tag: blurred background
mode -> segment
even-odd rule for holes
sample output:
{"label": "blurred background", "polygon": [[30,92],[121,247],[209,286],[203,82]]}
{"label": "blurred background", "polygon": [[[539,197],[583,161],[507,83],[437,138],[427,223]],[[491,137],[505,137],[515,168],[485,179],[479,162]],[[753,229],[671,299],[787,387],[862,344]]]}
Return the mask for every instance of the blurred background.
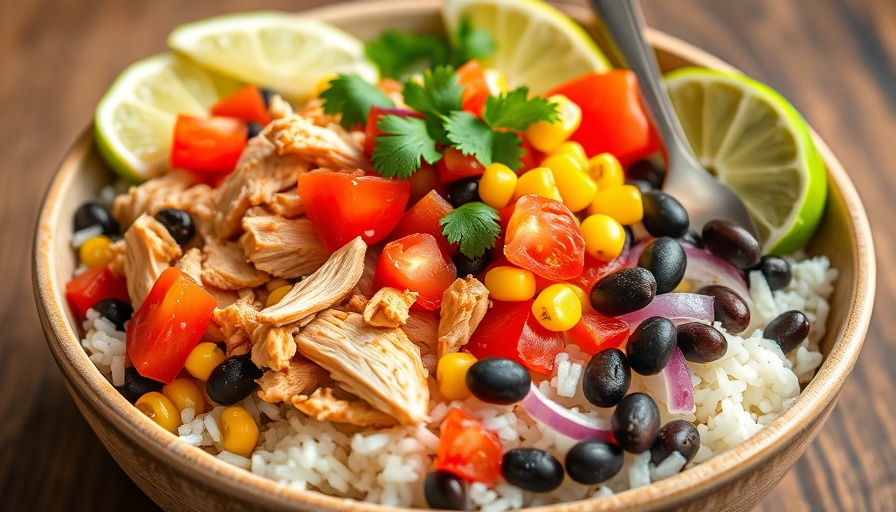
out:
{"label": "blurred background", "polygon": [[[0,510],[157,510],[117,466],[78,413],[45,344],[31,290],[30,265],[32,232],[43,193],[68,147],[90,123],[95,104],[118,73],[132,61],[164,50],[167,33],[179,23],[221,13],[262,8],[298,10],[337,2],[316,0],[189,0],[122,1],[107,0],[0,0],[0,242],[0,329]],[[769,511],[832,510],[896,510],[896,412],[896,381],[891,376],[896,360],[893,311],[896,270],[888,258],[894,253],[896,162],[896,1],[890,0],[674,0],[642,0],[648,24],[715,54],[788,97],[832,148],[851,175],[869,211],[880,263],[876,313],[859,363],[843,391],[838,406],[807,453],[760,507]]]}

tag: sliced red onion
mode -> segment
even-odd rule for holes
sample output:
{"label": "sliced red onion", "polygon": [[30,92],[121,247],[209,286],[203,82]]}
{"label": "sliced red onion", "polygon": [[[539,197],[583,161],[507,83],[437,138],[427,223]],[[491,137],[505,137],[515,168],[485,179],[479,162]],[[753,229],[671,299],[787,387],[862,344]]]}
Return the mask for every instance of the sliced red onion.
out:
{"label": "sliced red onion", "polygon": [[540,423],[565,436],[577,441],[589,439],[597,439],[611,442],[614,438],[609,422],[585,416],[563,406],[544,396],[538,389],[536,385],[532,383],[528,394],[520,403],[524,410],[534,419]]}
{"label": "sliced red onion", "polygon": [[712,324],[714,318],[713,297],[692,293],[668,293],[656,296],[646,308],[617,317],[618,319],[628,322],[631,331],[635,330],[640,323],[649,318],[656,316],[667,318],[676,323],[691,322],[699,321]]}
{"label": "sliced red onion", "polygon": [[716,284],[730,288],[742,297],[752,309],[749,290],[742,274],[736,267],[706,251],[688,244],[682,244],[687,257],[687,266],[685,278],[691,280],[699,287]]}
{"label": "sliced red onion", "polygon": [[637,266],[640,257],[647,245],[653,241],[652,237],[651,239],[643,240],[639,242],[630,248],[626,256],[626,260],[625,267],[628,268]]}
{"label": "sliced red onion", "polygon": [[694,392],[691,378],[691,374],[686,361],[680,349],[676,347],[672,351],[672,356],[663,371],[656,375],[645,377],[647,387],[660,395],[667,406],[668,411],[673,414],[691,413],[695,412]]}

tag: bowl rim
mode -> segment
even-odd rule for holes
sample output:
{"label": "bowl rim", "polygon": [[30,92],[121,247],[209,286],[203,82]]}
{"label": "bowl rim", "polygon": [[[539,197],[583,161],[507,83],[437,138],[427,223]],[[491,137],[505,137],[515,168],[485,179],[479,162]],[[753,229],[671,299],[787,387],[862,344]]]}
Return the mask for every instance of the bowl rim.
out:
{"label": "bowl rim", "polygon": [[[54,284],[68,279],[57,275],[53,262],[54,250],[58,245],[53,228],[53,220],[58,218],[64,193],[76,179],[79,164],[93,149],[93,134],[90,125],[66,154],[44,196],[35,232],[32,263],[33,285],[40,318],[50,350],[67,379],[69,389],[87,401],[120,433],[135,443],[140,443],[155,456],[177,469],[191,468],[191,477],[231,495],[247,496],[260,506],[292,508],[312,507],[343,511],[409,510],[325,495],[321,492],[294,489],[229,464],[170,435],[134,409],[95,368],[80,344],[80,337],[69,324],[64,297],[55,293]],[[810,420],[817,419],[830,408],[856,361],[870,323],[876,280],[873,242],[867,216],[857,191],[832,151],[813,129],[812,136],[827,168],[828,179],[839,192],[849,213],[856,240],[852,256],[856,262],[849,315],[828,356],[814,378],[791,407],[745,442],[695,467],[664,480],[597,500],[583,500],[549,506],[553,512],[580,510],[586,507],[647,509],[668,507],[696,496],[710,493],[737,478],[747,469],[754,468],[788,443],[789,432],[797,431]],[[440,0],[373,0],[343,3],[306,10],[301,14],[328,20],[346,15],[359,16],[388,9],[410,16],[420,16],[438,10]],[[736,71],[732,66],[690,44],[650,28],[647,37],[655,48],[703,65],[723,70]],[[565,12],[580,20],[592,20],[593,16],[586,7],[560,4]],[[207,473],[202,478],[196,468]]]}

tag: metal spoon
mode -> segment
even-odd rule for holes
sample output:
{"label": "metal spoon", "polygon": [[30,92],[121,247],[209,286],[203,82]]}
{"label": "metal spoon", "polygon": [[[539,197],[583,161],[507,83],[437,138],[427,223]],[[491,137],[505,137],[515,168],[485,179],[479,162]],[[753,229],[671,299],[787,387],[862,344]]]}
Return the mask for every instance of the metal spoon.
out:
{"label": "metal spoon", "polygon": [[590,0],[600,15],[620,55],[638,78],[644,102],[648,112],[664,143],[667,157],[667,169],[663,190],[677,199],[685,208],[689,215],[691,227],[699,232],[707,222],[717,219],[727,219],[740,224],[758,238],[757,230],[743,202],[733,191],[714,177],[700,164],[689,145],[662,81],[654,54],[645,41],[643,34],[643,15],[636,0]]}

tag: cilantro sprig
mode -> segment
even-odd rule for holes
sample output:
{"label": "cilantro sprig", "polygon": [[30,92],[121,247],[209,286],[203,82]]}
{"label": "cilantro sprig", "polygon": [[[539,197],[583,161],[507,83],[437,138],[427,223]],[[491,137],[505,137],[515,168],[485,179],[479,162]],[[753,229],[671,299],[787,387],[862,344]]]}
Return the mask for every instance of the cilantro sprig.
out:
{"label": "cilantro sprig", "polygon": [[329,82],[329,87],[319,95],[324,100],[323,107],[325,113],[331,115],[341,114],[340,124],[347,129],[366,124],[368,115],[372,106],[391,108],[395,106],[393,101],[379,88],[369,83],[357,75],[349,75],[341,74]]}
{"label": "cilantro sprig", "polygon": [[501,231],[499,223],[500,216],[497,210],[481,202],[469,202],[455,209],[443,217],[439,222],[449,243],[453,244],[458,243],[460,252],[469,258],[476,258],[482,256],[487,249],[494,247],[495,242]]}

